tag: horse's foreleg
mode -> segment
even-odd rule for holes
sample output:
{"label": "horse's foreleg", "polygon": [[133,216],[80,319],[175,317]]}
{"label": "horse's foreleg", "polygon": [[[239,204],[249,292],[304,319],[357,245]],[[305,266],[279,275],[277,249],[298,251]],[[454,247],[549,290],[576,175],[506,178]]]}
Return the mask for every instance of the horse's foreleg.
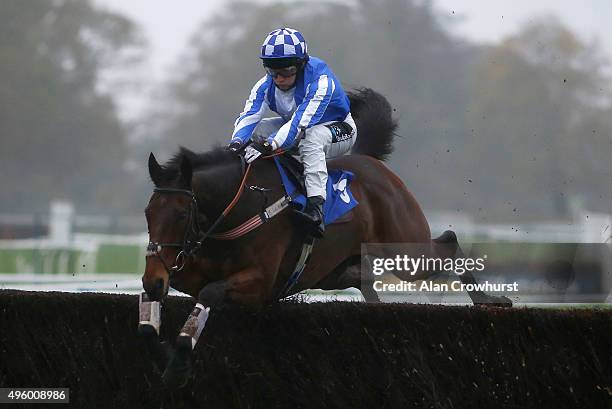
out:
{"label": "horse's foreleg", "polygon": [[161,305],[159,301],[151,301],[146,293],[142,292],[139,298],[139,317],[138,334],[144,347],[152,358],[154,363],[160,371],[164,369],[170,355],[170,348],[167,342],[160,342],[159,338],[159,334],[161,323]]}
{"label": "horse's foreleg", "polygon": [[161,305],[159,301],[151,301],[146,292],[142,292],[139,297],[139,316],[138,333],[145,338],[150,339],[155,339],[158,337],[161,323]]}
{"label": "horse's foreleg", "polygon": [[209,312],[211,308],[220,306],[226,302],[226,291],[231,285],[228,280],[219,280],[208,284],[201,290],[198,296],[198,300],[180,332],[176,343],[178,349],[192,350],[195,346],[200,336],[208,318]]}
{"label": "horse's foreleg", "polygon": [[365,273],[366,275],[362,276],[361,263],[359,259],[359,263],[348,266],[342,275],[340,276],[339,281],[342,285],[340,286],[345,288],[352,287],[358,288],[364,297],[365,302],[371,302],[376,303],[381,301],[378,294],[374,289],[374,275],[367,271]]}
{"label": "horse's foreleg", "polygon": [[181,330],[176,340],[176,345],[174,350],[170,356],[168,364],[163,374],[162,378],[167,387],[174,389],[185,386],[192,372],[191,353],[199,338],[208,318],[210,307],[206,307],[202,304],[197,302]]}
{"label": "horse's foreleg", "polygon": [[225,279],[209,283],[198,294],[197,302],[180,332],[177,338],[175,350],[163,375],[164,383],[171,388],[179,388],[185,386],[191,373],[191,354],[197,343],[205,326],[211,308],[217,308],[229,302],[237,302],[248,305],[261,304],[264,300],[263,281],[264,274],[256,267],[251,267],[233,274]]}
{"label": "horse's foreleg", "polygon": [[210,309],[218,307],[224,304],[228,301],[228,291],[233,284],[231,279],[224,279],[209,283],[198,294],[197,302],[180,332],[176,344],[179,349],[191,350],[195,347],[207,321]]}
{"label": "horse's foreleg", "polygon": [[377,292],[374,290],[373,286],[373,282],[368,282],[366,283],[361,283],[359,289],[361,292],[365,300],[365,302],[372,303],[379,303],[380,301],[380,297],[379,297]]}
{"label": "horse's foreleg", "polygon": [[362,278],[361,257],[358,255],[354,255],[347,258],[334,269],[320,284],[322,289],[344,289],[352,287],[360,290],[366,302],[380,302],[380,299],[373,287],[374,279],[374,275],[368,270],[364,271],[365,274]]}

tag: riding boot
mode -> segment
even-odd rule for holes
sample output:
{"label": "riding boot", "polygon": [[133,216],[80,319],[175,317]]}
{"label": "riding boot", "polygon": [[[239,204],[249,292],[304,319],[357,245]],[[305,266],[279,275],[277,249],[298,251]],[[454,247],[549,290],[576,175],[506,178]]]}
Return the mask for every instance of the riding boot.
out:
{"label": "riding boot", "polygon": [[307,197],[307,203],[304,211],[296,211],[297,215],[312,227],[311,230],[311,234],[315,237],[322,238],[324,233],[323,206],[325,199],[320,196]]}

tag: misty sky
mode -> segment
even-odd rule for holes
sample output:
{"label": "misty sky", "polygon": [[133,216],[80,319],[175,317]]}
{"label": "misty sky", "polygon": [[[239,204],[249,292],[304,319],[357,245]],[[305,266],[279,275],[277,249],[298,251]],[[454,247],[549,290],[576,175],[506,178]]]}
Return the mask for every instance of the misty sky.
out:
{"label": "misty sky", "polygon": [[[473,0],[434,0],[435,7],[452,22],[449,26],[450,31],[478,42],[495,42],[508,35],[515,32],[524,24],[535,17],[552,13],[556,15],[585,41],[599,40],[603,50],[612,57],[612,2],[608,0]],[[122,13],[139,23],[150,44],[148,60],[144,67],[142,78],[146,78],[150,91],[154,88],[153,84],[163,80],[171,72],[173,64],[185,50],[190,36],[194,34],[201,22],[213,13],[222,11],[222,6],[228,2],[221,0],[185,0],[161,1],[139,0],[94,0],[97,4]],[[123,108],[132,111],[135,115],[141,108],[135,107],[147,105],[142,101],[138,102],[139,96],[121,95]],[[269,3],[273,0],[257,0],[261,3]],[[261,34],[264,39],[266,33]]]}
{"label": "misty sky", "polygon": [[[612,56],[612,2],[607,0],[490,0],[434,0],[435,7],[458,24],[451,30],[480,42],[493,42],[515,31],[523,24],[535,16],[553,12],[584,39],[590,40],[596,37],[600,39],[605,50]],[[99,4],[124,13],[142,25],[145,33],[151,43],[151,63],[156,76],[164,76],[164,71],[176,59],[187,43],[188,38],[194,33],[201,21],[212,13],[220,10],[225,1],[221,0],[175,0],[171,2],[143,0],[94,0]],[[272,2],[266,0],[258,2]],[[266,33],[262,33],[263,40]]]}

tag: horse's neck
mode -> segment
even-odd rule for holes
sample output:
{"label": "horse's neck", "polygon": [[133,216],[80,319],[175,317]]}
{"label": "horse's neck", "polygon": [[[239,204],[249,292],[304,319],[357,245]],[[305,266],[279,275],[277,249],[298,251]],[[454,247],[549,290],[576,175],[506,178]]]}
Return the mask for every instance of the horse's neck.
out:
{"label": "horse's neck", "polygon": [[[253,186],[273,190],[265,193],[265,198],[271,205],[277,198],[278,192],[282,191],[282,186],[273,161],[269,160],[261,160],[252,165],[240,198],[229,214],[227,220],[230,225],[238,223],[245,220],[262,211],[263,195],[262,191],[249,189]],[[202,198],[203,209],[207,215],[218,215],[225,209],[238,193],[243,176],[240,163],[235,166],[219,167],[202,172],[200,178],[201,193],[197,194]]]}
{"label": "horse's neck", "polygon": [[239,164],[228,163],[223,165],[201,170],[194,174],[193,183],[193,189],[200,204],[201,210],[208,216],[221,213],[233,197],[238,190],[241,180],[241,170]]}

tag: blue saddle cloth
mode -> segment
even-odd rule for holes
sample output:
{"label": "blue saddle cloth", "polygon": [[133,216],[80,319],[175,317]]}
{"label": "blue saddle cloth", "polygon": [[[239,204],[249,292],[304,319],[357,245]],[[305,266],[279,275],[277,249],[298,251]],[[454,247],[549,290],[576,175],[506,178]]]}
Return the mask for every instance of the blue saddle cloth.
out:
{"label": "blue saddle cloth", "polygon": [[[328,171],[328,177],[326,189],[327,193],[327,197],[323,207],[324,221],[325,226],[332,223],[358,205],[358,203],[350,191],[350,184],[354,176],[352,172],[344,170],[332,169]],[[295,184],[287,174],[277,157],[273,157],[278,170],[287,195],[292,196],[292,202],[299,210],[303,210],[306,204],[306,197],[300,192],[298,192]]]}

